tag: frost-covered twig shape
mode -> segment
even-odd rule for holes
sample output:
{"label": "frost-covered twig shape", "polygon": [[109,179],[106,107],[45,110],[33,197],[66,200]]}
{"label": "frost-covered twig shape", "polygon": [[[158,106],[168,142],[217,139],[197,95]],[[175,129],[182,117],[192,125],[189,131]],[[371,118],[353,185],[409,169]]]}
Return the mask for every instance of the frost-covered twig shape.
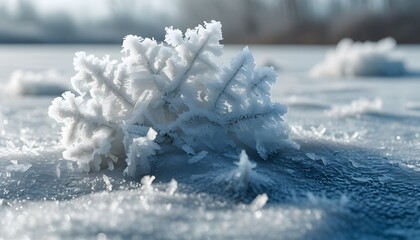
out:
{"label": "frost-covered twig shape", "polygon": [[282,115],[286,113],[286,106],[271,102],[269,90],[277,75],[272,68],[256,68],[250,51],[247,47],[233,60],[230,67],[220,67],[218,58],[222,53],[222,46],[219,42],[222,38],[220,23],[213,21],[186,31],[184,36],[181,31],[167,27],[165,42],[159,44],[154,40],[130,35],[124,38],[121,63],[106,56],[102,60],[82,52],[77,53],[74,62],[75,70],[79,72],[72,78],[72,84],[79,97],[69,92],[54,100],[49,110],[49,115],[57,121],[65,125],[63,129],[64,158],[76,161],[87,170],[98,170],[104,164],[111,165],[122,162],[128,165],[126,173],[133,177],[140,172],[145,173],[149,165],[147,161],[160,150],[159,144],[172,144],[192,155],[202,151],[225,152],[239,148],[243,148],[256,151],[264,159],[287,145],[294,144],[288,138],[288,128],[283,124]]}
{"label": "frost-covered twig shape", "polygon": [[386,38],[376,42],[355,42],[350,39],[344,39],[339,42],[335,50],[329,51],[323,61],[312,68],[310,74],[315,77],[329,77],[352,76],[399,76],[407,73],[403,60],[397,54],[395,50],[396,44],[395,40],[391,38]]}

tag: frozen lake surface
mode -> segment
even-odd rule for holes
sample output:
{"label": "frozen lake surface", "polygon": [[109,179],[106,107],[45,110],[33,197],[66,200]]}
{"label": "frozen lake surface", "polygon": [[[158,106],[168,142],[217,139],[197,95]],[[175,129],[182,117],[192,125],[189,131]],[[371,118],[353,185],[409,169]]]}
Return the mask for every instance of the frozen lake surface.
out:
{"label": "frozen lake surface", "polygon": [[[309,69],[322,60],[328,47],[310,46],[251,46],[258,65],[274,65],[279,74],[276,85],[272,87],[272,99],[289,106],[285,119],[291,129],[291,138],[301,146],[299,150],[286,150],[266,161],[250,156],[251,160],[257,164],[256,174],[267,180],[244,197],[234,196],[223,178],[235,169],[239,157],[209,154],[198,162],[189,163],[187,156],[176,151],[159,157],[151,172],[156,178],[151,185],[152,179],[130,179],[123,176],[123,167],[96,173],[81,172],[73,163],[62,159],[60,141],[60,126],[47,116],[47,111],[53,96],[14,96],[6,88],[0,96],[0,239],[149,239],[384,239],[420,239],[420,74],[420,46],[398,47],[412,75],[394,78],[364,77],[330,78],[309,78]],[[100,56],[107,54],[118,58],[120,47],[113,45],[1,45],[0,50],[0,84],[5,86],[11,72],[17,69],[36,71],[55,69],[68,79],[74,74],[72,63],[74,52],[81,50]],[[226,57],[232,56],[240,50],[241,46],[225,46]],[[268,201],[264,206],[265,200],[262,193],[268,195]]]}

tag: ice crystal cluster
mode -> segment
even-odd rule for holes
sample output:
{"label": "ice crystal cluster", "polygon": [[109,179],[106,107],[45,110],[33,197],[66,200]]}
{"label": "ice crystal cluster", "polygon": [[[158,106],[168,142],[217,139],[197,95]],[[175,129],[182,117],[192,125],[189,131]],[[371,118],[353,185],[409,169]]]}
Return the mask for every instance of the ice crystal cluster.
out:
{"label": "ice crystal cluster", "polygon": [[376,42],[355,42],[350,39],[344,39],[339,42],[336,49],[328,52],[324,61],[318,64],[312,68],[310,74],[315,77],[330,77],[353,76],[399,76],[407,73],[403,60],[398,55],[395,50],[396,44],[395,40],[391,38],[386,38]]}
{"label": "ice crystal cluster", "polygon": [[276,72],[271,68],[256,68],[250,49],[245,48],[231,62],[230,66],[224,67],[219,64],[223,46],[219,43],[222,38],[220,23],[213,21],[188,30],[184,34],[178,29],[166,28],[165,42],[159,43],[152,39],[129,35],[125,37],[122,47],[123,56],[120,61],[112,60],[107,56],[101,59],[83,52],[75,53],[74,66],[77,73],[71,80],[75,93],[67,92],[53,101],[48,114],[59,123],[65,123],[62,132],[62,142],[65,148],[63,155],[65,159],[77,161],[83,169],[96,171],[103,167],[114,168],[114,164],[127,164],[126,173],[132,177],[150,171],[150,162],[154,155],[163,153],[168,148],[162,146],[174,146],[184,151],[191,156],[207,151],[222,153],[234,150],[243,149],[256,152],[264,159],[293,143],[288,138],[288,131],[281,116],[286,113],[286,107],[270,100],[270,85],[276,81]]}

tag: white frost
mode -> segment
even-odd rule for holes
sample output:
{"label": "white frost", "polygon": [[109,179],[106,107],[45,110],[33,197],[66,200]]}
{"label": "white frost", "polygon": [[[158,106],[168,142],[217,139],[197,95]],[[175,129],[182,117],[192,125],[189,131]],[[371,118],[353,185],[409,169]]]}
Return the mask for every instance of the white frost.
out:
{"label": "white frost", "polygon": [[104,174],[103,177],[102,177],[106,187],[107,191],[112,191],[113,187],[111,182],[109,178],[109,177]]}
{"label": "white frost", "polygon": [[222,67],[220,58],[223,47],[220,43],[222,35],[220,22],[213,21],[188,30],[184,33],[174,28],[166,28],[165,42],[159,43],[152,39],[129,35],[124,40],[122,61],[111,60],[109,56],[100,59],[82,52],[76,53],[74,66],[77,73],[72,79],[72,86],[78,95],[68,92],[55,99],[49,109],[49,115],[58,122],[64,124],[62,131],[65,159],[77,161],[83,169],[99,171],[102,162],[112,168],[114,162],[125,161],[128,166],[125,172],[130,176],[149,174],[152,155],[162,154],[160,145],[171,144],[189,154],[200,152],[191,162],[197,161],[208,151],[223,153],[245,147],[252,149],[262,158],[266,159],[283,148],[296,145],[288,136],[289,130],[281,117],[287,112],[286,106],[270,101],[270,87],[276,80],[276,73],[272,68],[255,66],[251,51],[246,47],[231,62],[230,66]]}
{"label": "white frost", "polygon": [[407,73],[404,63],[400,56],[395,52],[396,43],[394,39],[390,38],[385,38],[376,43],[372,42],[354,42],[350,39],[344,39],[339,42],[336,49],[328,52],[323,62],[319,63],[310,70],[310,74],[315,77],[330,77],[353,76],[399,76]]}

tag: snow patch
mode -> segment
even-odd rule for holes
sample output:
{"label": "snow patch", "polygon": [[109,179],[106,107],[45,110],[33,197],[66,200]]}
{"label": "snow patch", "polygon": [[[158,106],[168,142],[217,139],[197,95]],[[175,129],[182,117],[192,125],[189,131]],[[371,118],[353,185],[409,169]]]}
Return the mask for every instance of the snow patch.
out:
{"label": "snow patch", "polygon": [[65,83],[67,82],[63,75],[56,70],[52,69],[44,71],[36,72],[31,71],[17,70],[12,72],[8,83],[3,87],[8,91],[5,91],[14,95],[27,96],[47,96],[51,95],[56,96],[60,95],[64,92],[69,90],[71,88]]}
{"label": "snow patch", "polygon": [[407,72],[404,62],[395,50],[396,46],[396,41],[391,38],[385,38],[376,43],[374,42],[355,42],[350,39],[344,39],[339,42],[335,50],[332,50],[328,52],[323,62],[316,65],[310,70],[310,75],[316,77],[330,77],[353,76],[398,76],[405,75]]}

